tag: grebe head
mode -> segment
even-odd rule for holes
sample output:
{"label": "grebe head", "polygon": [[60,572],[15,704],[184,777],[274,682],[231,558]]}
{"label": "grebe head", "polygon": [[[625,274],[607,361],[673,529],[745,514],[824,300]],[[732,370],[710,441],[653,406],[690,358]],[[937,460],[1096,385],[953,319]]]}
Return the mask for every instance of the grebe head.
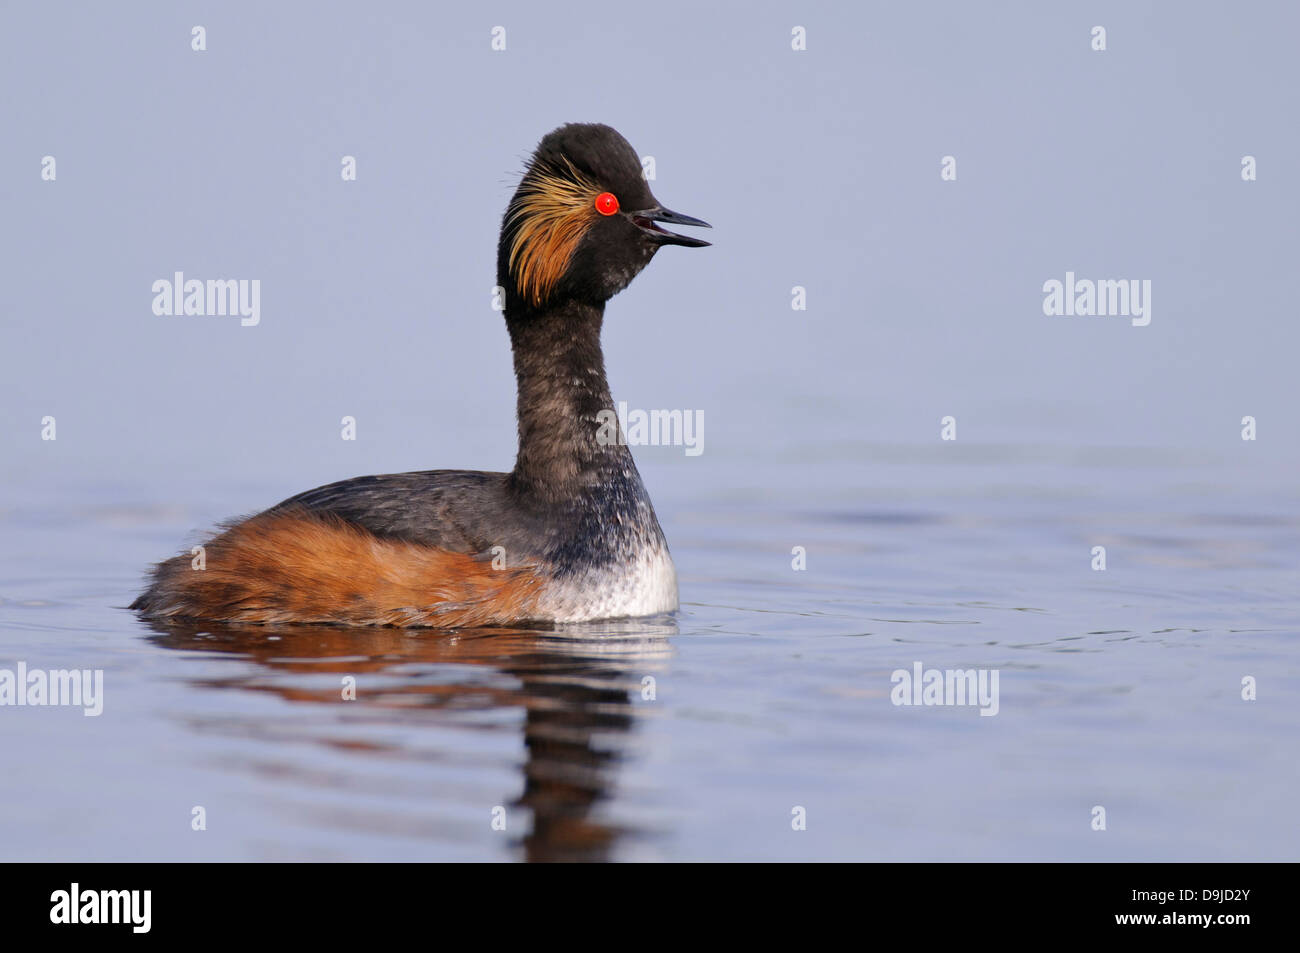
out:
{"label": "grebe head", "polygon": [[542,138],[504,215],[498,251],[498,282],[506,291],[505,307],[508,314],[540,310],[568,299],[599,305],[627,286],[664,244],[704,247],[710,243],[668,231],[656,223],[710,227],[706,222],[668,210],[655,198],[643,176],[640,158],[631,145],[615,130],[603,124],[567,124]]}

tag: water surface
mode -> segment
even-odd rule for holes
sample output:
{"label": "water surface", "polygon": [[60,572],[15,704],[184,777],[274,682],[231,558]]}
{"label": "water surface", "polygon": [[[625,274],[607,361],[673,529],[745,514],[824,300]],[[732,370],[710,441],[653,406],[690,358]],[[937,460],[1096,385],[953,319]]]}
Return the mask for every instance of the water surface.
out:
{"label": "water surface", "polygon": [[[651,455],[646,469],[681,573],[683,608],[675,617],[537,630],[427,631],[149,626],[125,610],[143,568],[222,514],[275,501],[279,486],[216,490],[194,481],[206,504],[102,503],[103,487],[72,505],[69,487],[15,482],[0,521],[0,665],[103,668],[105,713],[89,719],[75,709],[1,709],[0,851],[5,859],[613,860],[760,859],[913,860],[1294,859],[1299,672],[1296,582],[1300,513],[1294,493],[1227,483],[1234,469],[1202,460],[1118,450],[1060,459],[1012,449],[946,460],[923,448],[875,447],[849,453],[825,446],[795,463],[764,465],[771,486],[744,486],[749,465],[686,464]],[[926,667],[999,670],[1000,713],[985,718],[969,707],[900,708],[890,703],[891,673],[921,661]],[[1107,571],[1091,570],[1093,545],[1107,546]],[[1240,699],[1242,677],[1258,679],[1258,701]],[[1093,806],[1107,808],[1107,831],[1090,829]],[[206,809],[207,830],[189,829],[193,806]],[[793,547],[805,547],[807,569],[792,569]],[[343,677],[355,678],[356,700],[343,700]],[[791,829],[796,807],[806,812],[807,830]]]}

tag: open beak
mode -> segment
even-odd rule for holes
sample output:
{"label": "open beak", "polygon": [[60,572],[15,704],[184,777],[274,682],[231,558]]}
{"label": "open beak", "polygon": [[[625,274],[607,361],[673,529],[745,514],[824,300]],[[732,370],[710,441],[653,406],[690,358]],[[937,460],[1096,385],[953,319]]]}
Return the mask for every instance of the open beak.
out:
{"label": "open beak", "polygon": [[635,224],[661,245],[671,244],[689,247],[708,247],[710,242],[678,234],[659,227],[656,222],[711,228],[709,224],[699,219],[659,207],[633,213],[629,216]]}

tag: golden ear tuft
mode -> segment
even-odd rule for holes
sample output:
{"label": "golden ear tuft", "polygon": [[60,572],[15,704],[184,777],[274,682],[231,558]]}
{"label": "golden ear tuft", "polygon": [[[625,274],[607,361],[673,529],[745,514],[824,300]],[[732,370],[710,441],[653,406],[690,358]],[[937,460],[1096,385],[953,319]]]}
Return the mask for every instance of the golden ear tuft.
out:
{"label": "golden ear tuft", "polygon": [[594,202],[602,189],[564,158],[562,169],[551,166],[531,169],[522,183],[507,217],[506,226],[512,233],[508,266],[519,292],[533,306],[540,305],[563,276],[582,237],[597,215]]}

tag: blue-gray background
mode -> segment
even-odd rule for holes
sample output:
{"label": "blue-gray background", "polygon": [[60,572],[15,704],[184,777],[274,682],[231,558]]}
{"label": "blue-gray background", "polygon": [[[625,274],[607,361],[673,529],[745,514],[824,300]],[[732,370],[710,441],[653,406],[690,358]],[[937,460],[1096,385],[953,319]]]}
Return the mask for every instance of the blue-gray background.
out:
{"label": "blue-gray background", "polygon": [[[960,442],[1163,446],[1251,456],[1258,466],[1295,465],[1300,451],[1293,368],[1300,337],[1294,303],[1300,98],[1291,43],[1300,18],[1291,4],[500,4],[490,8],[385,4],[330,9],[305,4],[6,6],[0,41],[4,280],[0,431],[7,466],[58,478],[59,467],[91,467],[98,475],[253,469],[302,481],[368,470],[461,466],[508,469],[513,454],[513,384],[501,316],[489,309],[497,225],[524,157],[542,134],[564,121],[607,121],[657,161],[660,199],[715,224],[712,251],[667,250],[608,311],[606,343],[614,393],[634,406],[704,409],[708,458],[753,456],[784,441],[934,444],[941,415],[957,416]],[[263,316],[255,329],[226,318],[153,316],[151,283],[179,269],[188,276],[261,278]],[[1146,329],[1120,318],[1044,317],[1041,284],[1069,269],[1081,277],[1150,278],[1155,311]],[[1261,439],[1243,448],[1239,419],[1257,417]],[[57,447],[38,440],[43,415],[57,416]],[[358,443],[338,439],[343,414],[359,418]],[[1241,181],[1240,158],[1257,156],[1259,181]],[[1090,50],[1092,25],[1107,26],[1109,50]],[[941,156],[957,157],[958,181],[940,181]],[[207,27],[207,52],[190,50],[191,25]],[[357,156],[358,181],[341,181],[341,156]],[[808,28],[808,50],[789,49],[793,24]],[[39,161],[56,156],[58,181],[40,181]],[[792,286],[807,287],[808,311],[790,310]],[[490,50],[490,29],[506,26],[508,51]],[[646,466],[678,459],[650,452]]]}
{"label": "blue-gray background", "polygon": [[[12,859],[515,857],[485,819],[521,789],[523,687],[480,641],[358,634],[338,652],[375,662],[364,683],[421,699],[413,711],[329,704],[338,679],[309,636],[279,657],[250,637],[233,657],[153,635],[124,611],[145,568],[221,519],[348,475],[440,467],[508,469],[514,454],[514,392],[504,323],[490,307],[497,224],[525,157],[541,135],[564,121],[607,121],[656,162],[659,198],[714,225],[712,249],[668,249],[608,308],[604,341],[613,394],[633,407],[702,410],[706,450],[636,449],[681,574],[683,610],[617,668],[613,641],[572,648],[580,682],[610,664],[633,684],[655,671],[660,701],[630,705],[615,778],[594,818],[614,831],[614,858],[1294,859],[1300,556],[1300,424],[1296,415],[1297,7],[1291,3],[671,4],[0,4],[0,662],[106,669],[105,716],[32,709],[0,711],[0,745],[17,769],[0,773],[0,855]],[[1002,671],[1000,716],[890,707],[889,673],[916,662]],[[1042,284],[1066,274],[1153,282],[1151,326],[1115,317],[1044,317]],[[261,279],[262,319],[154,316],[151,283],[180,270],[189,277]],[[208,805],[218,836],[190,836],[189,809]],[[809,808],[809,830],[791,835],[791,804]],[[1088,826],[1096,804],[1112,812],[1105,837]],[[1242,676],[1259,678],[1259,702],[1239,699]],[[1241,156],[1257,157],[1259,181],[1241,181]],[[958,441],[939,441],[943,416],[958,418]],[[940,181],[942,156],[958,159],[958,181]],[[57,157],[57,182],[40,181],[43,155]],[[342,156],[357,157],[358,181],[340,180]],[[1091,570],[1092,546],[1108,547],[1107,572]],[[359,440],[340,440],[342,416],[357,418]],[[1240,440],[1244,415],[1258,418],[1259,440]],[[808,50],[790,50],[792,26],[807,27]],[[1090,49],[1092,26],[1106,26],[1108,51]],[[39,439],[44,416],[57,417],[58,441]],[[790,310],[792,286],[807,288],[807,311]],[[207,51],[190,50],[193,25],[207,28]],[[506,27],[508,50],[490,50],[493,26]],[[792,547],[807,548],[807,571],[791,570]]]}

